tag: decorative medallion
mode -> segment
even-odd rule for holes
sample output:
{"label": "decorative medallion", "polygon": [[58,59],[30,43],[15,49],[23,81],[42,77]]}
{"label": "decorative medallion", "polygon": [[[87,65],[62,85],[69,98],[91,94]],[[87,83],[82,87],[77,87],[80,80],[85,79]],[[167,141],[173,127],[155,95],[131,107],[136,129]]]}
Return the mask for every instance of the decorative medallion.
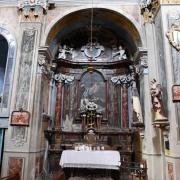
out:
{"label": "decorative medallion", "polygon": [[167,34],[166,35],[171,45],[178,51],[180,50],[180,25],[174,24],[172,24],[171,28]]}
{"label": "decorative medallion", "polygon": [[81,48],[81,51],[84,52],[85,56],[89,58],[89,60],[93,60],[96,61],[97,59],[101,54],[104,50],[104,46],[100,45],[97,41],[93,42],[87,42],[89,43]]}

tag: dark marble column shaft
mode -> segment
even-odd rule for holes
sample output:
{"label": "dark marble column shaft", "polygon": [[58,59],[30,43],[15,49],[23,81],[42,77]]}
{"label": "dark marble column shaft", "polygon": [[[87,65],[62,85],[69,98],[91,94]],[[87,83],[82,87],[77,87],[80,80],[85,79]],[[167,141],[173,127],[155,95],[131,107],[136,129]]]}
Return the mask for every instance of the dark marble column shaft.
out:
{"label": "dark marble column shaft", "polygon": [[62,103],[62,82],[59,82],[56,84],[57,88],[56,102],[55,115],[55,128],[60,128],[61,126],[61,115],[62,107],[61,109]]}
{"label": "dark marble column shaft", "polygon": [[122,116],[123,124],[123,128],[129,128],[129,124],[128,109],[128,88],[127,84],[123,84],[122,89]]}

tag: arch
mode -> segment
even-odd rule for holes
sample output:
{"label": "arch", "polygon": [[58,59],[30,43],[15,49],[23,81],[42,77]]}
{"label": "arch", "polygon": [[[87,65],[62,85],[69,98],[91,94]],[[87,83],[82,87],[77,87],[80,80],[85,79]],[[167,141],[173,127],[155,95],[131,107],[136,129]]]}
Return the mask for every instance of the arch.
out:
{"label": "arch", "polygon": [[[8,50],[6,64],[6,68],[4,80],[4,85],[2,99],[1,107],[0,108],[2,109],[1,111],[1,115],[0,117],[7,117],[9,116],[9,112],[10,108],[11,96],[13,80],[14,69],[16,58],[16,41],[13,34],[6,28],[2,27],[0,27],[0,35],[4,37],[6,40],[8,44]],[[10,73],[10,77],[9,75]]]}
{"label": "arch", "polygon": [[[47,45],[48,43],[48,38],[50,38],[52,30],[54,32],[55,32],[55,28],[56,24],[60,22],[69,15],[73,13],[75,13],[79,11],[90,9],[91,7],[90,5],[86,5],[86,6],[79,7],[75,7],[62,12],[64,14],[61,14],[54,19],[49,25],[46,30],[45,33],[44,39],[42,41],[43,46],[44,44]],[[123,16],[123,18],[127,20],[129,24],[131,24],[134,28],[139,36],[140,43],[141,45],[139,46],[143,46],[145,43],[143,41],[143,37],[140,26],[136,20],[131,16],[122,10],[118,8],[114,7],[109,8],[107,5],[104,5],[100,4],[102,5],[97,5],[93,8],[103,9],[109,11],[111,11],[119,15],[119,16]]]}

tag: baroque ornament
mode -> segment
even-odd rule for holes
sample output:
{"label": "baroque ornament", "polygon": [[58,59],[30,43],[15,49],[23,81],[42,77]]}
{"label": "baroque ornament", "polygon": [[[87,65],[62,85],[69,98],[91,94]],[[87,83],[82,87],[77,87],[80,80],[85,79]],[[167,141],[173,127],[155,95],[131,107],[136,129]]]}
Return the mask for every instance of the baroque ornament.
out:
{"label": "baroque ornament", "polygon": [[86,45],[81,48],[81,51],[84,52],[85,56],[89,58],[89,60],[94,60],[96,61],[97,59],[101,54],[104,50],[104,46],[100,45],[97,41],[93,42],[92,43],[90,42]]}
{"label": "baroque ornament", "polygon": [[156,15],[160,5],[160,0],[141,0],[140,6],[141,8],[141,14],[143,15],[145,22],[152,22],[155,15]]}
{"label": "baroque ornament", "polygon": [[41,13],[46,14],[48,5],[48,0],[20,0],[19,3],[19,5],[18,6],[20,11],[22,11],[25,17],[29,17],[31,12],[32,11],[35,17],[37,17],[41,15]]}

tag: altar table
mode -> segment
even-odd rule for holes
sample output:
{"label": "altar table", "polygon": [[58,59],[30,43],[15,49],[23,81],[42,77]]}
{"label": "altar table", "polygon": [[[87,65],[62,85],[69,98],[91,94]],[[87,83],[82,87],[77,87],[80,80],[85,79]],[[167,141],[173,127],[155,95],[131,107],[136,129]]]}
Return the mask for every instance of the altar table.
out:
{"label": "altar table", "polygon": [[121,163],[120,162],[120,155],[118,151],[104,151],[84,151],[68,150],[64,150],[62,153],[60,161],[60,166],[63,168],[67,167],[76,168],[89,168],[106,169],[119,169]]}

